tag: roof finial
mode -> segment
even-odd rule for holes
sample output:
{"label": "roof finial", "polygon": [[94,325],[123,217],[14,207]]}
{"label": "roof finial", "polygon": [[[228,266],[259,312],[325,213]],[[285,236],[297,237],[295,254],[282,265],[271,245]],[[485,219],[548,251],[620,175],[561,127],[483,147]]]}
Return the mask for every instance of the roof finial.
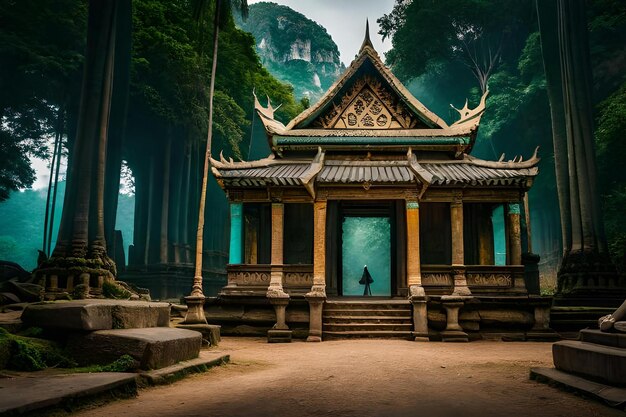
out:
{"label": "roof finial", "polygon": [[366,18],[366,24],[365,35],[364,40],[360,49],[362,51],[365,46],[369,46],[373,48],[373,46],[370,39],[369,30],[369,20],[370,19]]}

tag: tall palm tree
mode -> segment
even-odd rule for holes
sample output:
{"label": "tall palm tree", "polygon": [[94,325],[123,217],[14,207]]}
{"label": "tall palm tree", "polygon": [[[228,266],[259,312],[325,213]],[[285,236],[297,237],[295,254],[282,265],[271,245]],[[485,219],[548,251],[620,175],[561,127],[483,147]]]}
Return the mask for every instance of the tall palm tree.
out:
{"label": "tall palm tree", "polygon": [[209,159],[211,155],[211,150],[213,126],[213,110],[215,83],[217,64],[220,26],[224,25],[228,20],[233,6],[239,10],[243,18],[247,18],[248,10],[247,0],[235,0],[234,4],[229,0],[196,0],[194,13],[199,22],[208,12],[212,2],[214,6],[213,25],[213,49],[212,64],[210,76],[209,99],[208,129],[199,207],[197,233],[196,238],[195,270],[191,294],[186,299],[188,310],[185,320],[185,324],[206,323],[203,307],[205,298],[202,286],[203,279],[202,274],[203,248],[206,196],[208,177]]}

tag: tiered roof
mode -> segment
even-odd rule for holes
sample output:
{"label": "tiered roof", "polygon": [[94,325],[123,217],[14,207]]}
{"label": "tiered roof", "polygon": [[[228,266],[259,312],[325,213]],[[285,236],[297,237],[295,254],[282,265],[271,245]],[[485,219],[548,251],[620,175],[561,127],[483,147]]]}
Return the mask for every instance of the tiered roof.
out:
{"label": "tiered roof", "polygon": [[448,186],[515,186],[529,188],[538,172],[536,152],[529,161],[484,161],[468,155],[475,141],[481,117],[485,110],[486,92],[475,109],[469,109],[467,104],[458,111],[461,117],[458,121],[450,125],[429,110],[406,89],[384,64],[373,47],[366,30],[366,37],[358,55],[346,71],[317,103],[296,117],[286,126],[274,118],[274,109],[268,99],[268,107],[262,107],[255,95],[255,108],[264,127],[272,153],[268,158],[251,162],[239,162],[211,159],[213,173],[223,188],[281,186],[303,186],[314,196],[316,184],[421,184],[423,192],[429,185]]}

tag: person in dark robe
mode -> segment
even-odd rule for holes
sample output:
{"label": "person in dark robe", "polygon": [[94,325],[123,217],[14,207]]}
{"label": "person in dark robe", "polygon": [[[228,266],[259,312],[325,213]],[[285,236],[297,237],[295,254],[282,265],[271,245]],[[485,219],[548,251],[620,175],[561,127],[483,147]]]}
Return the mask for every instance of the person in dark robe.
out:
{"label": "person in dark robe", "polygon": [[363,296],[372,296],[371,291],[370,284],[374,282],[374,281],[369,272],[367,268],[367,264],[366,266],[365,264],[362,277],[359,282],[361,285],[365,285]]}

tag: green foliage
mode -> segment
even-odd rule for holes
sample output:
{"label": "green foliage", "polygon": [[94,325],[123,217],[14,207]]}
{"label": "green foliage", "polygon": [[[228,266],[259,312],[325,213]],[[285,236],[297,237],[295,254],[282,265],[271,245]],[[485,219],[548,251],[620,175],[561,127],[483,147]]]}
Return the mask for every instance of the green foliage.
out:
{"label": "green foliage", "polygon": [[119,358],[113,362],[107,365],[95,365],[84,367],[74,368],[70,371],[77,373],[84,373],[107,372],[128,372],[133,371],[138,368],[138,361],[129,355],[124,355]]}
{"label": "green foliage", "polygon": [[520,1],[516,0],[497,1],[489,0],[441,0],[437,1],[417,0],[397,0],[392,12],[378,19],[381,34],[392,39],[393,49],[386,54],[387,63],[392,67],[396,76],[406,81],[412,80],[422,74],[437,61],[455,61],[460,65],[467,65],[473,72],[477,66],[484,66],[484,61],[499,54],[498,65],[500,60],[507,62],[514,61],[528,33],[529,19],[532,15],[533,2],[529,0]]}
{"label": "green foliage", "polygon": [[623,158],[626,153],[626,144],[623,138],[626,127],[626,82],[618,90],[599,105],[599,112],[598,125],[596,131],[596,146],[598,166],[598,177],[602,196],[603,212],[610,251],[615,261],[622,267],[626,266],[626,224],[623,220],[623,211],[626,206],[626,174],[623,169]]}
{"label": "green foliage", "polygon": [[47,157],[49,152],[47,145],[49,136],[57,130],[56,123],[58,108],[63,107],[73,95],[77,95],[82,61],[86,15],[86,1],[56,0],[45,2],[34,0],[6,1],[0,3],[0,92],[0,160],[2,164],[0,171],[0,201],[7,199],[11,190],[28,187],[34,182],[35,174],[28,157]]}
{"label": "green foliage", "polygon": [[75,366],[75,363],[64,355],[60,348],[53,342],[43,339],[39,339],[32,337],[21,336],[10,334],[5,330],[0,328],[0,346],[9,346],[10,357],[6,364],[11,370],[26,371],[35,371],[51,367],[68,367]]}

